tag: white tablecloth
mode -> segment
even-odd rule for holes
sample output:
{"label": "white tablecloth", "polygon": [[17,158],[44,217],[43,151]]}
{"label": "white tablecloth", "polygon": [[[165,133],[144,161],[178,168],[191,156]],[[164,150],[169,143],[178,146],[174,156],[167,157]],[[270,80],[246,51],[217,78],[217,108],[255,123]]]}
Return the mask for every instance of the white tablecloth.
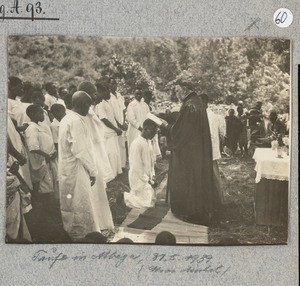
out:
{"label": "white tablecloth", "polygon": [[262,178],[278,180],[285,181],[289,181],[290,170],[289,165],[290,167],[290,157],[284,151],[282,155],[283,158],[277,158],[277,150],[273,150],[270,148],[256,148],[253,158],[256,162],[255,170],[256,172],[256,177],[255,182],[258,183]]}

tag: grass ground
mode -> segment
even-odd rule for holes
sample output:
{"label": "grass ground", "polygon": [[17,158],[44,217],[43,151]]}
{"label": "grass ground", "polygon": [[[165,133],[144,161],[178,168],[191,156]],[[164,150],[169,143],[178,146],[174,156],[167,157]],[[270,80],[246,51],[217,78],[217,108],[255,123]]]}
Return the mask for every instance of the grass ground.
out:
{"label": "grass ground", "polygon": [[[209,229],[209,243],[212,244],[279,244],[286,243],[287,237],[287,227],[277,227],[259,226],[255,225],[253,204],[254,202],[255,173],[254,168],[255,165],[253,159],[242,159],[236,157],[221,159],[219,163],[225,200],[229,205],[220,211],[217,219],[215,219]],[[41,243],[49,243],[70,242],[63,229],[59,208],[58,204],[54,204],[51,216],[48,216],[44,208],[41,198],[35,197],[33,201],[33,210],[26,215],[26,219],[34,242]],[[116,229],[120,226],[130,210],[123,202],[123,193],[129,191],[128,180],[128,173],[124,172],[113,181],[108,184],[107,193]],[[167,173],[168,167],[168,160],[164,159],[160,159],[157,163],[156,168],[156,175],[158,182],[161,182]]]}
{"label": "grass ground", "polygon": [[237,244],[279,244],[286,243],[287,239],[287,227],[277,227],[259,226],[255,224],[254,215],[254,203],[255,173],[254,169],[255,165],[254,160],[250,159],[244,159],[237,157],[226,159],[221,159],[219,166],[221,174],[225,203],[229,203],[228,207],[226,207],[220,212],[218,220],[215,220],[209,229],[209,243],[213,244],[221,242],[227,244]]}

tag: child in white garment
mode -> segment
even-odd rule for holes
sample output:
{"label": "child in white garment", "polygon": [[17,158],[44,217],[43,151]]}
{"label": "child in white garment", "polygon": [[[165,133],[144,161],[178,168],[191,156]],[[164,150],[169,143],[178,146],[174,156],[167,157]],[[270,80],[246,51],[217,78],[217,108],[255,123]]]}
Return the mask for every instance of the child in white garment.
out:
{"label": "child in white garment", "polygon": [[153,154],[154,152],[153,147],[151,141],[157,132],[157,125],[151,119],[146,119],[143,124],[142,132],[132,143],[130,148],[129,161],[130,165],[129,174],[130,193],[124,193],[124,199],[125,203],[128,207],[135,208],[146,208],[153,207],[155,203],[156,199],[154,188],[157,184],[154,178],[154,158]]}
{"label": "child in white garment", "polygon": [[25,136],[26,146],[29,152],[29,158],[31,170],[31,175],[33,184],[35,185],[35,189],[41,194],[50,194],[54,192],[58,192],[57,175],[57,154],[52,137],[52,133],[50,132],[38,123],[44,121],[44,112],[42,108],[38,105],[33,104],[27,107],[26,112],[31,121],[28,127],[25,132]]}

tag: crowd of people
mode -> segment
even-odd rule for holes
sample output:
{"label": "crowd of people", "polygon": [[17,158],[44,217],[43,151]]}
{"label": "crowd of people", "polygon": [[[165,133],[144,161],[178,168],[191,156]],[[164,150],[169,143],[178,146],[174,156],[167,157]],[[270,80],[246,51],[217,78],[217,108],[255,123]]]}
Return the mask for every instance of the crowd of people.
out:
{"label": "crowd of people", "polygon": [[[95,82],[83,81],[77,86],[63,87],[57,88],[51,81],[41,86],[22,81],[19,77],[11,76],[8,83],[7,152],[7,241],[14,241],[21,238],[31,242],[31,238],[24,215],[32,209],[31,198],[38,195],[42,202],[45,215],[51,215],[54,204],[59,205],[64,229],[70,239],[76,242],[86,242],[98,237],[105,230],[114,230],[114,224],[106,192],[107,184],[128,168],[130,192],[124,192],[124,203],[131,208],[147,208],[155,206],[157,182],[155,178],[155,165],[157,158],[167,151],[171,151],[168,180],[167,193],[172,212],[181,219],[194,223],[208,225],[213,211],[224,203],[217,160],[223,155],[234,155],[239,146],[242,156],[247,156],[249,141],[262,136],[271,140],[277,134],[286,134],[289,120],[287,115],[284,122],[279,119],[275,110],[270,113],[268,125],[265,124],[260,101],[248,112],[240,101],[235,110],[231,108],[225,118],[209,110],[209,97],[204,94],[198,95],[187,86],[183,86],[179,98],[183,104],[180,110],[158,114],[162,121],[160,125],[148,118],[151,108],[152,93],[138,90],[134,94],[134,98],[128,103],[118,91],[118,84],[115,79],[104,76]],[[164,234],[160,236],[169,238],[171,234]]]}
{"label": "crowd of people", "polygon": [[[78,241],[90,233],[114,229],[114,224],[106,193],[106,184],[126,170],[126,162],[130,162],[129,175],[130,193],[125,194],[124,200],[128,206],[140,208],[153,206],[155,202],[154,187],[156,186],[154,166],[156,159],[160,154],[157,135],[157,125],[146,117],[150,111],[149,102],[150,95],[137,90],[132,101],[125,105],[124,97],[117,91],[117,83],[113,78],[103,77],[94,83],[85,81],[68,89],[62,87],[58,89],[51,81],[42,86],[25,83],[18,77],[10,77],[8,85],[8,115],[7,204],[7,240],[13,240],[20,236],[20,229],[28,234],[25,238],[29,240],[30,235],[23,214],[31,211],[30,197],[38,194],[41,199],[45,213],[50,215],[53,204],[59,204],[64,228],[69,237],[74,241]],[[18,204],[22,207],[15,209]],[[18,212],[18,216],[12,215]]]}

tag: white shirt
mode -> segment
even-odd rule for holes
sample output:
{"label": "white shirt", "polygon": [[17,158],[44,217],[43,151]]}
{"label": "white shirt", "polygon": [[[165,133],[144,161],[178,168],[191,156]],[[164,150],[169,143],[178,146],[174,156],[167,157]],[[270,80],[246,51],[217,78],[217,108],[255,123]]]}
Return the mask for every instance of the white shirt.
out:
{"label": "white shirt", "polygon": [[11,99],[8,99],[8,112],[11,118],[16,121],[18,126],[22,126],[24,123],[28,123],[31,121],[29,117],[27,116],[26,111],[27,107],[31,104],[27,103],[23,103],[20,101],[15,100]]}
{"label": "white shirt", "polygon": [[129,103],[127,110],[127,119],[130,125],[137,129],[140,127],[142,127],[143,122],[145,121],[147,117],[146,116],[150,111],[149,106],[145,103],[143,99],[140,102],[135,99],[133,101]]}
{"label": "white shirt", "polygon": [[[95,107],[95,111],[98,116],[100,120],[105,119],[109,120],[115,127],[118,127],[115,118],[114,111],[109,102],[110,101],[103,100]],[[104,136],[107,138],[114,136],[117,136],[117,133],[112,129],[108,127],[103,123],[104,129]]]}
{"label": "white shirt", "polygon": [[45,105],[47,105],[50,111],[51,106],[56,103],[58,103],[58,101],[56,97],[54,96],[52,96],[47,93],[45,95]]}
{"label": "white shirt", "polygon": [[30,151],[36,150],[40,150],[50,155],[54,153],[56,151],[52,137],[52,134],[48,132],[42,127],[40,125],[30,121],[29,125],[25,131],[25,138],[27,147],[29,152],[30,162],[33,169],[36,170],[40,168],[41,166],[45,164],[45,158],[42,156],[38,154],[31,153]]}
{"label": "white shirt", "polygon": [[113,109],[115,118],[120,124],[123,124],[124,120],[124,111],[126,108],[124,102],[124,98],[120,93],[116,93],[116,95],[115,95],[111,93],[111,96],[109,102],[111,105]]}

